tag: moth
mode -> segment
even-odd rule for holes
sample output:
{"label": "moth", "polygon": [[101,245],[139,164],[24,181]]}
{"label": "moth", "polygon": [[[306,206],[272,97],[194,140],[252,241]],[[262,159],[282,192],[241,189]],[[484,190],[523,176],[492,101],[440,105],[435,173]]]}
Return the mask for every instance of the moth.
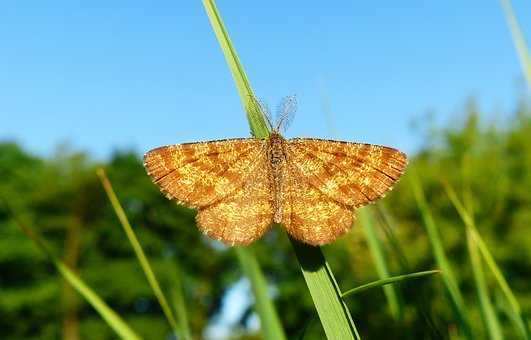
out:
{"label": "moth", "polygon": [[270,133],[267,138],[240,138],[169,145],[150,150],[144,156],[144,165],[151,179],[169,199],[198,210],[196,218],[198,228],[207,235],[228,245],[246,245],[260,238],[274,223],[280,223],[293,238],[311,245],[322,245],[332,242],[352,228],[354,218],[353,210],[383,197],[403,173],[407,163],[406,155],[396,149],[384,146],[351,142],[310,138],[285,139],[280,133],[292,121],[296,108],[296,98],[291,96],[283,99],[278,107],[275,125],[268,110],[262,103],[255,101],[261,112],[265,112]]}

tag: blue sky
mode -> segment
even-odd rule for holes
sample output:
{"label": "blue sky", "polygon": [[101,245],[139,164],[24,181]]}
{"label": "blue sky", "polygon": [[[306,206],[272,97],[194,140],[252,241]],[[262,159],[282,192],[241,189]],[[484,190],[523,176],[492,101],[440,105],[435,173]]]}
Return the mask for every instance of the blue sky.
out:
{"label": "blue sky", "polygon": [[[297,116],[286,136],[331,137],[322,106],[329,104],[337,138],[391,145],[412,153],[421,141],[410,129],[410,120],[434,109],[440,122],[459,120],[459,111],[468,96],[477,97],[484,111],[494,114],[512,109],[524,87],[519,64],[505,20],[498,1],[336,1],[331,3],[300,1],[238,1],[218,0],[217,4],[256,93],[274,107],[282,96],[297,93],[299,105]],[[3,1],[0,10],[0,140],[15,139],[33,152],[49,156],[60,142],[66,142],[99,158],[108,156],[115,148],[133,148],[139,152],[161,145],[188,141],[247,136],[249,132],[232,79],[200,1],[174,1]],[[514,0],[513,4],[526,36],[531,36],[531,3],[527,0]]]}

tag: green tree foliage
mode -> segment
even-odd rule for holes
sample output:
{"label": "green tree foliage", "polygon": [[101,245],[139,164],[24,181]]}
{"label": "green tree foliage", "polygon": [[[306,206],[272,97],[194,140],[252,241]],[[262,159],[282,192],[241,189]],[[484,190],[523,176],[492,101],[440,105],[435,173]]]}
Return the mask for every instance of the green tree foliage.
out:
{"label": "green tree foliage", "polygon": [[[134,152],[117,152],[101,165],[84,154],[63,149],[54,156],[46,159],[32,155],[14,143],[4,141],[0,146],[0,195],[27,224],[39,230],[55,251],[115,310],[141,335],[148,339],[166,339],[171,332],[95,174],[96,166],[104,166],[137,235],[164,289],[170,292],[177,270],[180,274],[192,333],[199,339],[207,325],[216,320],[224,294],[242,275],[234,252],[202,236],[194,227],[194,212],[167,201],[151,183],[142,166],[140,156]],[[480,339],[486,336],[480,314],[463,223],[445,193],[442,181],[448,182],[455,188],[469,210],[473,212],[478,229],[502,269],[526,314],[531,313],[531,232],[531,112],[523,101],[510,119],[484,122],[475,103],[470,102],[457,122],[443,128],[430,128],[426,146],[413,157],[405,177],[415,175],[424,188],[427,200],[441,233],[447,255],[455,269],[475,335]],[[81,339],[114,339],[115,334],[84,301],[68,288],[46,259],[16,226],[6,209],[0,208],[0,327],[3,337],[11,339],[57,339],[65,332],[79,333]],[[382,289],[369,289],[346,299],[362,337],[370,339],[389,338],[391,333],[402,339],[449,338],[457,327],[439,277],[435,276],[397,284],[399,299],[404,307],[402,320],[391,315]],[[271,286],[281,321],[290,339],[305,331],[305,339],[321,339],[324,335],[288,240],[282,231],[274,230],[252,246]],[[376,207],[376,231],[386,253],[391,276],[436,267],[408,179],[404,178],[384,202]],[[352,232],[324,250],[343,291],[378,279],[362,228],[356,224]],[[495,291],[494,279],[486,272],[487,283],[506,338],[515,338],[519,335],[503,313],[505,302]],[[244,326],[252,313],[250,309],[233,328],[235,338],[252,338]]]}

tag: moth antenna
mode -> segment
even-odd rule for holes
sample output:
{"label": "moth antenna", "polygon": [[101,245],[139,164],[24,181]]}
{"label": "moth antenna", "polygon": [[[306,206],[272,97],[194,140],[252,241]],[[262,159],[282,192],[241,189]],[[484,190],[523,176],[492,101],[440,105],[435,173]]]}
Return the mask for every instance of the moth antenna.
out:
{"label": "moth antenna", "polygon": [[279,131],[283,130],[284,131],[287,129],[293,120],[295,113],[297,110],[297,100],[296,95],[290,95],[292,96],[287,96],[282,99],[277,108],[276,130]]}

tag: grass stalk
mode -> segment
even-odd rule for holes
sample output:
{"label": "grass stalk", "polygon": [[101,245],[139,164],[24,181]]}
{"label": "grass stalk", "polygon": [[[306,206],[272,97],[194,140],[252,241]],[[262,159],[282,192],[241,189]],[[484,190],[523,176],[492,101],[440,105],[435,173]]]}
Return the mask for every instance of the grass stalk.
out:
{"label": "grass stalk", "polygon": [[[380,239],[378,237],[374,228],[373,221],[370,210],[371,207],[365,207],[358,210],[358,218],[364,230],[367,240],[370,252],[371,252],[378,276],[383,280],[390,277],[386,259]],[[390,285],[383,285],[382,287],[388,303],[391,314],[395,320],[401,320],[403,315],[402,316],[403,307],[400,302],[397,291],[396,291],[394,286]]]}
{"label": "grass stalk", "polygon": [[470,229],[467,227],[466,232],[467,243],[477,293],[480,304],[480,309],[482,318],[490,340],[500,340],[504,339],[501,329],[498,318],[491,302],[488,292],[487,284],[483,269],[483,265],[475,242]]}
{"label": "grass stalk", "polygon": [[242,269],[244,273],[251,283],[251,288],[255,299],[254,303],[254,307],[257,313],[260,317],[263,335],[265,339],[277,339],[281,340],[286,338],[279,319],[270,298],[269,297],[267,283],[258,263],[253,253],[251,248],[236,247],[235,251]]}
{"label": "grass stalk", "polygon": [[140,244],[117,197],[107,176],[104,170],[100,168],[97,172],[103,187],[121,224],[135,253],[149,284],[155,295],[160,305],[165,316],[173,330],[175,333],[177,330],[177,323],[169,304],[164,294],[148,260]]}
{"label": "grass stalk", "polygon": [[525,39],[513,10],[510,0],[500,0],[508,24],[511,32],[512,39],[516,49],[524,75],[527,81],[528,86],[531,90],[531,61]]}
{"label": "grass stalk", "polygon": [[142,338],[126,324],[123,319],[112,309],[73,271],[51,251],[41,236],[25,225],[13,214],[15,221],[19,227],[38,247],[51,261],[57,270],[70,285],[93,307],[107,324],[107,325],[113,329],[120,338],[127,340],[139,340]]}
{"label": "grass stalk", "polygon": [[189,323],[185,300],[183,293],[182,276],[180,272],[180,267],[176,258],[172,261],[174,265],[172,273],[172,287],[170,291],[170,294],[178,325],[181,337],[184,340],[191,340],[193,339]]}
{"label": "grass stalk", "polygon": [[410,169],[410,176],[411,184],[415,199],[420,210],[437,265],[442,271],[442,277],[453,311],[458,323],[462,336],[467,339],[473,339],[472,333],[468,319],[467,313],[462,295],[459,289],[454,273],[444,250],[442,240],[424,195],[421,185],[413,171]]}
{"label": "grass stalk", "polygon": [[347,297],[351,295],[357,294],[369,289],[383,286],[396,283],[407,280],[414,279],[430,275],[439,274],[442,272],[439,270],[428,270],[430,271],[425,271],[395,276],[382,279],[365,284],[346,291],[342,295],[342,297]]}
{"label": "grass stalk", "polygon": [[[341,293],[332,272],[319,247],[312,247],[290,238],[304,277],[315,305],[326,335],[330,339],[360,339],[349,311],[341,297]],[[266,138],[269,134],[265,118],[258,105],[254,104],[254,95],[248,80],[213,0],[202,0],[212,27],[215,33],[236,84],[242,104],[246,112],[252,134],[258,138]]]}
{"label": "grass stalk", "polygon": [[453,188],[445,182],[444,186],[448,196],[464,223],[466,228],[470,231],[470,236],[476,245],[485,263],[493,275],[501,291],[508,302],[510,312],[514,315],[509,319],[515,322],[515,326],[520,332],[524,339],[530,339],[529,328],[522,314],[522,309],[503,274],[477,229],[474,220],[458,198]]}

